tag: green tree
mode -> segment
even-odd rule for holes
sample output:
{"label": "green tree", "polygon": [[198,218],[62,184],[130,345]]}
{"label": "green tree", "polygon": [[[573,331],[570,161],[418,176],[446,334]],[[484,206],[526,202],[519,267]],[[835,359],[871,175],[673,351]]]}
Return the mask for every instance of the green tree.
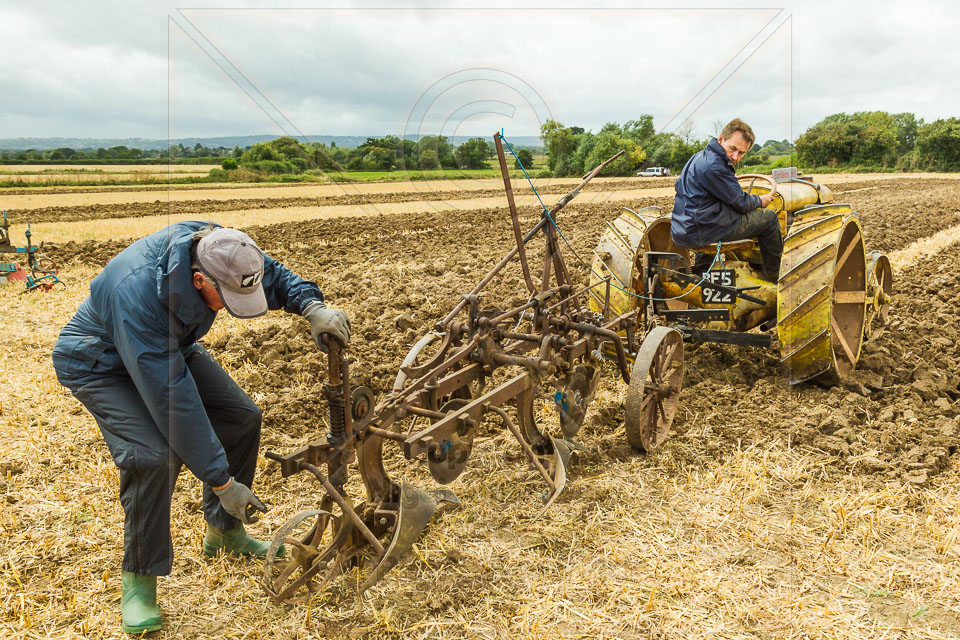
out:
{"label": "green tree", "polygon": [[440,164],[437,151],[433,149],[425,149],[419,153],[419,159],[418,157],[419,165],[421,170],[434,170],[440,168]]}
{"label": "green tree", "polygon": [[457,166],[461,169],[482,169],[490,167],[487,162],[491,152],[490,146],[481,138],[472,138],[457,147],[454,152],[454,156]]}
{"label": "green tree", "polygon": [[245,150],[241,157],[241,164],[246,164],[263,161],[277,160],[280,158],[272,146],[266,143],[255,143]]}
{"label": "green tree", "polygon": [[77,152],[71,148],[59,148],[51,151],[50,159],[54,160],[69,159],[73,158],[77,156]]}
{"label": "green tree", "polygon": [[960,119],[953,117],[948,119],[940,119],[921,127],[917,135],[915,146],[920,165],[930,169],[949,171],[954,170],[960,170]]}
{"label": "green tree", "polygon": [[581,176],[588,171],[593,168],[588,162],[588,157],[592,154],[597,142],[597,134],[587,131],[574,136],[575,151],[567,157],[563,157],[552,174],[556,176]]}
{"label": "green tree", "polygon": [[646,148],[652,141],[656,135],[654,124],[653,116],[649,114],[643,114],[638,119],[627,121],[623,126],[622,132],[624,136],[636,142],[641,146]]}
{"label": "green tree", "polygon": [[309,156],[299,141],[292,137],[288,136],[283,136],[267,143],[276,153],[280,159],[287,160],[294,158],[300,158],[307,159]]}
{"label": "green tree", "polygon": [[369,171],[388,171],[392,169],[396,160],[395,150],[388,148],[378,147],[366,147],[367,152],[363,157],[363,169]]}
{"label": "green tree", "polygon": [[801,135],[796,142],[796,150],[801,163],[814,166],[890,165],[895,162],[899,146],[896,122],[890,114],[880,111],[868,112],[858,112],[851,115],[840,113],[828,116]]}
{"label": "green tree", "polygon": [[339,163],[333,158],[333,149],[329,148],[324,143],[315,143],[305,148],[308,154],[312,165],[324,171],[335,171],[339,170]]}
{"label": "green tree", "polygon": [[534,157],[532,153],[529,149],[522,148],[517,151],[517,158],[515,162],[515,168],[520,170],[521,166],[528,171],[532,169],[534,165]]}
{"label": "green tree", "polygon": [[227,170],[235,170],[238,168],[238,164],[236,160],[232,157],[227,157],[229,158],[224,159],[221,165],[222,169]]}
{"label": "green tree", "polygon": [[586,158],[584,164],[584,172],[591,170],[605,160],[611,157],[621,150],[625,149],[626,153],[605,167],[600,175],[607,175],[620,176],[631,175],[635,167],[639,166],[646,158],[646,153],[641,146],[631,139],[617,133],[611,128],[598,134],[590,153]]}
{"label": "green tree", "polygon": [[913,150],[920,127],[923,126],[923,119],[918,120],[913,113],[904,112],[892,115],[896,128],[896,133],[898,144],[898,152],[901,156]]}
{"label": "green tree", "polygon": [[670,150],[666,164],[675,173],[682,170],[692,155],[704,149],[709,142],[709,139],[699,140],[693,139],[690,135],[674,136],[670,146]]}
{"label": "green tree", "polygon": [[[548,168],[556,175],[563,175],[558,173],[565,166],[569,164],[570,157],[577,150],[577,142],[571,129],[554,120],[547,120],[541,127],[541,139],[544,143],[547,154]],[[580,129],[581,135],[584,130]]]}
{"label": "green tree", "polygon": [[432,150],[436,155],[441,167],[448,168],[456,167],[456,163],[453,156],[453,149],[445,136],[424,136],[416,143],[416,152],[418,157],[428,150]]}

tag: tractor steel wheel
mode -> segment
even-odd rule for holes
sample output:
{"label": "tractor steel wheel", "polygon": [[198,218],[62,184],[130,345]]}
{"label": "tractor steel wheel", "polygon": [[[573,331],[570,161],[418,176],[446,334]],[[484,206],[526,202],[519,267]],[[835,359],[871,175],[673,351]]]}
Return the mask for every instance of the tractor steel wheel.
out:
{"label": "tractor steel wheel", "polygon": [[[590,290],[589,309],[594,312],[602,312],[606,303],[606,286],[598,283],[605,277],[611,277],[611,284],[609,301],[611,316],[621,315],[641,305],[642,301],[637,295],[645,295],[646,280],[644,256],[648,251],[677,253],[688,266],[692,259],[690,250],[681,247],[673,241],[670,232],[671,216],[662,214],[660,207],[650,206],[635,211],[623,206],[625,212],[609,223],[594,253],[594,258],[591,268],[590,283],[597,286]],[[669,309],[686,309],[688,304],[678,300],[665,303]]]}
{"label": "tractor steel wheel", "polygon": [[867,284],[866,301],[865,340],[874,340],[882,336],[889,312],[892,293],[892,270],[889,260],[884,254],[875,251],[867,254]]}
{"label": "tractor steel wheel", "polygon": [[798,214],[784,243],[784,251],[778,284],[778,334],[781,345],[781,363],[792,385],[815,378],[830,384],[847,375],[855,366],[859,358],[864,333],[867,278],[866,256],[862,232],[857,215],[851,212],[848,205],[829,205],[821,207],[813,207]]}
{"label": "tractor steel wheel", "polygon": [[658,448],[666,439],[677,410],[680,392],[682,388],[684,349],[682,337],[679,331],[668,327],[659,326],[650,331],[644,339],[633,366],[630,382],[626,397],[625,428],[629,443],[637,450],[650,452]]}

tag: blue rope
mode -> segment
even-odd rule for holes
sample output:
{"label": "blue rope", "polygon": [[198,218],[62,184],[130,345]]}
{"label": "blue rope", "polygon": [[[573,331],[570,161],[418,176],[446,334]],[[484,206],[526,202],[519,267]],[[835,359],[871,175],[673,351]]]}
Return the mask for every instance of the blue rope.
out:
{"label": "blue rope", "polygon": [[[501,139],[511,152],[537,198],[546,216],[568,248],[579,261],[583,265],[587,267],[593,275],[600,279],[605,279],[602,275],[595,271],[576,251],[570,244],[546,207],[526,170],[512,146],[505,138],[501,129]],[[614,288],[636,298],[651,301],[672,301],[683,297],[690,292],[669,298],[662,298],[642,296],[617,285],[611,280],[608,284]],[[721,242],[718,241],[716,254],[707,271],[711,270],[721,256]],[[706,274],[693,288],[698,287],[706,281],[707,277]]]}

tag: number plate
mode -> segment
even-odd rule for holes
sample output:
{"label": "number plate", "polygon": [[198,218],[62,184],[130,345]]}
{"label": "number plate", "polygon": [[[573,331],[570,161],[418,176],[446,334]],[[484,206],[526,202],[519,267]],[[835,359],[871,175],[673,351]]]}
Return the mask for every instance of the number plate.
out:
{"label": "number plate", "polygon": [[735,270],[713,270],[703,273],[704,281],[701,286],[701,296],[703,304],[731,304],[735,301],[735,297],[733,293],[720,290],[710,286],[712,284],[719,285],[732,288],[736,286],[736,277]]}

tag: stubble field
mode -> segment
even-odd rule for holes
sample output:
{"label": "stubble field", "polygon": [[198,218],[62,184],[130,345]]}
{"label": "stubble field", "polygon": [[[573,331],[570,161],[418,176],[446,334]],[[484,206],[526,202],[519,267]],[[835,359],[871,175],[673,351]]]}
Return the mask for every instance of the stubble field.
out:
{"label": "stubble field", "polygon": [[[840,385],[787,387],[778,373],[777,353],[714,345],[689,347],[680,409],[671,439],[654,455],[637,454],[628,446],[622,429],[625,387],[609,366],[579,437],[586,450],[574,453],[567,488],[544,518],[533,521],[544,487],[526,465],[518,446],[491,426],[477,442],[467,470],[452,487],[464,504],[437,516],[410,556],[361,599],[276,607],[259,591],[259,562],[203,559],[199,482],[184,470],[173,501],[174,572],[159,584],[166,625],[157,637],[316,638],[625,638],[960,637],[960,467],[958,457],[960,286],[960,181],[940,176],[830,176],[825,182],[860,214],[869,248],[888,253],[895,268],[895,303],[885,335],[866,347],[858,369]],[[387,392],[406,351],[513,245],[504,199],[494,184],[445,189],[392,184],[356,186],[328,193],[295,186],[149,193],[132,191],[0,195],[11,216],[13,241],[19,245],[27,218],[48,253],[62,262],[66,288],[23,296],[15,286],[0,289],[6,319],[0,363],[6,380],[0,408],[0,529],[6,543],[0,553],[0,636],[15,638],[119,637],[119,584],[123,515],[116,497],[118,476],[92,417],[55,380],[49,357],[58,332],[85,296],[88,283],[102,265],[132,240],[178,219],[208,219],[244,228],[264,250],[304,277],[317,281],[331,304],[349,312],[352,324],[353,380]],[[311,343],[306,321],[277,312],[247,323],[222,314],[203,342],[264,411],[262,450],[289,451],[325,430],[324,357]],[[672,206],[670,182],[634,180],[598,181],[565,208],[558,222],[577,254],[587,256],[620,207]],[[273,508],[252,531],[265,537],[294,513],[316,506],[316,488],[304,478],[283,480],[261,456],[256,490]],[[487,303],[500,306],[524,297],[516,268],[489,287]],[[527,229],[539,218],[532,194],[521,190],[521,220]],[[571,187],[558,183],[543,185],[548,206]],[[584,280],[588,271],[566,251],[567,266]],[[394,325],[399,314],[409,314],[413,327]],[[423,476],[404,461],[394,471]]]}

